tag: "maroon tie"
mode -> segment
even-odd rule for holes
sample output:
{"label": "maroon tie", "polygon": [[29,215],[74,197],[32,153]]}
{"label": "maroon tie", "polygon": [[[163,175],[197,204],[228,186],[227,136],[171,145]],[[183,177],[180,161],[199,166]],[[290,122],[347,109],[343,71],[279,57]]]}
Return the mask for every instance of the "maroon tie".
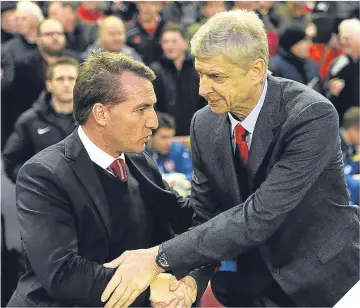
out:
{"label": "maroon tie", "polygon": [[121,158],[119,158],[113,161],[113,162],[109,167],[113,172],[121,181],[126,182],[127,180],[126,169],[124,160]]}
{"label": "maroon tie", "polygon": [[236,145],[238,149],[241,161],[243,162],[244,166],[246,166],[248,161],[248,149],[245,137],[246,137],[246,133],[247,131],[240,125],[242,124],[237,124],[234,130],[234,133]]}

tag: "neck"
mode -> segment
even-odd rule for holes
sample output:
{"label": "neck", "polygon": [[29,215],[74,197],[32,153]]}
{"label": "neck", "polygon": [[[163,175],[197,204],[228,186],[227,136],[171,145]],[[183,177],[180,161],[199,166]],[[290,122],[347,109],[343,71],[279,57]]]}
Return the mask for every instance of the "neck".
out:
{"label": "neck", "polygon": [[350,136],[349,132],[342,128],[341,129],[342,136],[345,141],[345,142],[347,145],[351,145],[351,143],[352,145]]}
{"label": "neck", "polygon": [[73,101],[61,102],[55,97],[53,97],[53,106],[56,112],[59,113],[67,114],[72,113],[73,109]]}
{"label": "neck", "polygon": [[185,53],[178,58],[174,60],[174,64],[178,71],[180,71],[182,68],[185,57]]}
{"label": "neck", "polygon": [[242,121],[248,116],[255,107],[257,104],[262,94],[265,84],[265,82],[263,82],[257,86],[254,93],[251,98],[249,98],[246,102],[242,103],[240,107],[238,108],[235,107],[231,112],[232,113],[239,119]]}
{"label": "neck", "polygon": [[51,56],[47,54],[47,53],[42,50],[39,49],[40,52],[42,57],[43,57],[43,59],[48,63],[46,64],[50,64],[55,63],[58,58],[58,56]]}
{"label": "neck", "polygon": [[30,31],[29,32],[24,35],[23,35],[26,40],[27,41],[33,43],[35,42],[37,37],[37,33],[36,29]]}
{"label": "neck", "polygon": [[110,145],[106,138],[104,136],[104,129],[101,127],[93,125],[88,121],[92,122],[92,119],[88,119],[87,123],[85,125],[81,125],[84,132],[91,141],[99,148],[111,156],[115,158],[116,158],[122,153],[118,153],[112,150],[111,149]]}

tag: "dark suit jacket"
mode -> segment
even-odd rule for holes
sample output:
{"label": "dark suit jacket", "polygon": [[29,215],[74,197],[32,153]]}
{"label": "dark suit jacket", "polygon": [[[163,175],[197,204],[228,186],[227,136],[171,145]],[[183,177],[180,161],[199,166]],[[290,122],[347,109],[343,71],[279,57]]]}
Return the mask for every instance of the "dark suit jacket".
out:
{"label": "dark suit jacket", "polygon": [[[20,280],[9,306],[103,306],[100,297],[115,270],[103,268],[102,264],[109,261],[110,242],[112,242],[110,209],[94,166],[78,136],[77,128],[70,136],[55,145],[49,147],[32,157],[19,171],[16,190],[18,214],[22,243],[26,260],[26,273]],[[188,208],[183,199],[171,191],[163,181],[155,163],[147,154],[126,154],[126,161],[129,169],[139,182],[140,189],[146,199],[150,201],[155,218],[154,245],[171,238],[173,234],[185,231],[191,223],[192,209]]]}
{"label": "dark suit jacket", "polygon": [[231,126],[227,114],[216,115],[207,107],[197,112],[193,119],[191,129],[192,155],[194,171],[191,198],[195,213],[194,223],[199,226],[164,244],[164,250],[168,255],[171,268],[179,279],[196,267],[222,260],[233,259],[253,247],[257,246],[272,276],[288,296],[299,306],[333,306],[359,279],[359,207],[350,206],[344,180],[342,157],[338,133],[338,115],[332,104],[323,96],[299,83],[285,79],[268,76],[268,91],[256,124],[249,154],[248,170],[249,174],[248,180],[252,193],[246,200],[242,200],[234,165],[230,135]]}

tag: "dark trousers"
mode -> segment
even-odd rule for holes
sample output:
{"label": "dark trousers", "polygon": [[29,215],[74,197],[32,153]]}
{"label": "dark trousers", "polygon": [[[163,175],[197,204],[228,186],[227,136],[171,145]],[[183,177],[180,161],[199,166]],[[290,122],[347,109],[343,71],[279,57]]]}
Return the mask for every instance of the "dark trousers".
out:
{"label": "dark trousers", "polygon": [[217,300],[226,307],[293,307],[297,305],[287,296],[272,277],[262,277],[256,274],[253,275],[249,274],[242,275],[236,272],[219,271],[219,272],[215,273],[211,280],[211,288]]}

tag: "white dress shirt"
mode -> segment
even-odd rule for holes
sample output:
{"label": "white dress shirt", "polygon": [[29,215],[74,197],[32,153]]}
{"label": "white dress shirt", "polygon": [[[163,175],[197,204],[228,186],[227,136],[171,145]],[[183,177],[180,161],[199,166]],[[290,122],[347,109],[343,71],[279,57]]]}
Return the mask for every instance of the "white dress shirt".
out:
{"label": "white dress shirt", "polygon": [[109,168],[109,167],[113,162],[114,161],[120,158],[124,160],[125,163],[125,157],[123,152],[119,157],[118,157],[114,159],[112,156],[105,152],[93,143],[85,133],[80,125],[78,129],[78,134],[80,139],[84,146],[91,160],[96,164],[111,174],[115,176],[115,174]]}
{"label": "white dress shirt", "polygon": [[252,138],[257,120],[261,109],[264,103],[265,98],[266,96],[268,83],[266,78],[265,83],[263,91],[260,97],[258,102],[254,108],[246,118],[242,121],[241,122],[235,119],[231,114],[232,113],[228,113],[229,118],[231,122],[231,135],[234,154],[235,152],[236,147],[235,143],[234,130],[237,124],[241,124],[243,128],[247,131],[246,140],[249,151],[250,149]]}

